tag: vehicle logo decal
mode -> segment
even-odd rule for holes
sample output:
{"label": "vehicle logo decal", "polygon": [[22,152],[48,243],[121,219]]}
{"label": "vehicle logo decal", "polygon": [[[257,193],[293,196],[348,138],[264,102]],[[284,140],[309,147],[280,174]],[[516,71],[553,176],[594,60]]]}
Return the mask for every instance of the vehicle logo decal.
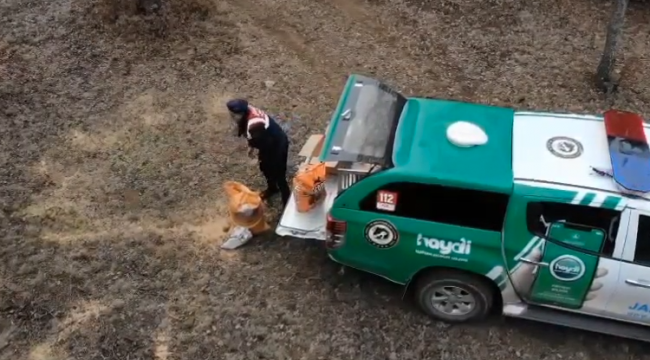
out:
{"label": "vehicle logo decal", "polygon": [[396,245],[399,240],[399,234],[394,225],[387,221],[383,220],[376,220],[369,223],[365,228],[365,239],[372,245],[381,249],[387,249]]}
{"label": "vehicle logo decal", "polygon": [[416,241],[416,254],[450,260],[466,262],[468,261],[468,257],[471,253],[471,249],[472,241],[465,238],[450,240],[446,240],[423,236],[422,234],[418,234]]}
{"label": "vehicle logo decal", "polygon": [[567,282],[579,280],[585,273],[585,265],[583,261],[576,256],[568,255],[562,255],[553,260],[549,265],[550,267],[550,274],[558,280]]}
{"label": "vehicle logo decal", "polygon": [[632,311],[637,312],[641,312],[650,313],[650,304],[645,303],[637,302],[633,305],[628,307],[629,310]]}
{"label": "vehicle logo decal", "polygon": [[567,159],[571,159],[579,157],[583,151],[583,145],[576,139],[564,136],[557,136],[549,139],[546,144],[548,151],[557,157]]}

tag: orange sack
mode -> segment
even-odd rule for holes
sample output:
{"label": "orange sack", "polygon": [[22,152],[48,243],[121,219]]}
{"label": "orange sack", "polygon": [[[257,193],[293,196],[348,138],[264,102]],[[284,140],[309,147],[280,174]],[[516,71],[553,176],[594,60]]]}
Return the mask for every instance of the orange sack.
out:
{"label": "orange sack", "polygon": [[326,177],[326,164],[323,162],[316,164],[310,164],[299,170],[293,179],[293,187],[296,206],[298,212],[308,212],[314,208],[325,199],[326,195],[325,183]]}
{"label": "orange sack", "polygon": [[235,225],[247,228],[255,235],[271,229],[269,225],[266,221],[264,214],[265,210],[264,205],[259,192],[253,191],[241,183],[233,181],[226,181],[223,186],[228,198],[228,207],[231,222]]}

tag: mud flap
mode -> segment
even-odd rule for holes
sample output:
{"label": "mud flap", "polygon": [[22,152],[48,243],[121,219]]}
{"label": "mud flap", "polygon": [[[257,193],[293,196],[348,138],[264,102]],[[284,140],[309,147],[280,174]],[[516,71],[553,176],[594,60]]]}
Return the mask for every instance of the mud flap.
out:
{"label": "mud flap", "polygon": [[325,188],[327,192],[327,196],[318,206],[306,213],[301,213],[297,211],[295,199],[293,193],[289,200],[276,229],[276,234],[283,236],[289,236],[304,239],[326,240],[326,230],[327,214],[331,207],[337,194],[338,188],[338,178],[335,176],[329,176],[325,183]]}

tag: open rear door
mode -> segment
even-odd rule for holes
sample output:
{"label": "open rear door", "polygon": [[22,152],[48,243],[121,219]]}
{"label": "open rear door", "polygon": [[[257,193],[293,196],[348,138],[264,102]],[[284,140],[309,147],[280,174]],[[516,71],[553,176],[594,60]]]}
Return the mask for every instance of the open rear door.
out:
{"label": "open rear door", "polygon": [[385,167],[391,166],[393,146],[395,134],[401,113],[407,101],[405,97],[378,80],[360,75],[351,75],[348,79],[346,86],[333,117],[328,128],[320,157],[320,161],[329,161],[376,164]]}
{"label": "open rear door", "polygon": [[279,236],[290,236],[307,239],[325,240],[326,232],[327,215],[339,192],[345,189],[368,174],[382,168],[391,167],[394,138],[402,110],[406,103],[406,98],[379,81],[365,76],[353,74],[349,77],[336,109],[328,126],[325,136],[321,136],[321,142],[314,145],[311,137],[300,154],[306,158],[304,164],[316,161],[326,162],[327,166],[337,170],[328,172],[328,177],[325,184],[327,196],[317,207],[305,214],[297,211],[293,194],[275,231]]}

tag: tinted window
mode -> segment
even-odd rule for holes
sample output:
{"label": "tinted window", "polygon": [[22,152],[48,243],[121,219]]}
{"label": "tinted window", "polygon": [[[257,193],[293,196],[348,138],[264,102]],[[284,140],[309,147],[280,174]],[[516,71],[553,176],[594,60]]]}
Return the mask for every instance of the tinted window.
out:
{"label": "tinted window", "polygon": [[570,224],[574,224],[603,230],[607,233],[607,238],[600,253],[609,256],[613,254],[616,236],[621,212],[609,209],[564,203],[544,202],[532,202],[527,205],[527,225],[530,232],[534,234],[540,234],[545,235],[547,230],[546,224],[559,221],[564,221]]}
{"label": "tinted window", "polygon": [[634,262],[642,264],[650,267],[650,217],[642,215],[639,215],[639,221],[638,230],[636,240],[636,247],[634,257]]}
{"label": "tinted window", "polygon": [[391,165],[393,143],[396,129],[403,109],[406,103],[406,98],[386,85],[377,80],[356,74],[355,81],[343,101],[340,119],[336,124],[334,133],[327,135],[332,137],[330,147],[324,151],[326,161],[362,162],[381,164],[385,166]]}
{"label": "tinted window", "polygon": [[391,134],[404,105],[400,98],[400,95],[380,86],[363,86],[359,92],[357,101],[352,109],[352,118],[344,138],[342,146],[345,151],[364,157],[379,159],[384,158],[389,147],[389,142],[392,141]]}
{"label": "tinted window", "polygon": [[[509,199],[507,195],[495,193],[464,189],[414,183],[392,183],[372,192],[361,201],[360,208],[365,211],[388,214],[396,216],[447,224],[493,231],[501,231]],[[385,191],[397,194],[394,211],[378,209],[378,195]]]}

